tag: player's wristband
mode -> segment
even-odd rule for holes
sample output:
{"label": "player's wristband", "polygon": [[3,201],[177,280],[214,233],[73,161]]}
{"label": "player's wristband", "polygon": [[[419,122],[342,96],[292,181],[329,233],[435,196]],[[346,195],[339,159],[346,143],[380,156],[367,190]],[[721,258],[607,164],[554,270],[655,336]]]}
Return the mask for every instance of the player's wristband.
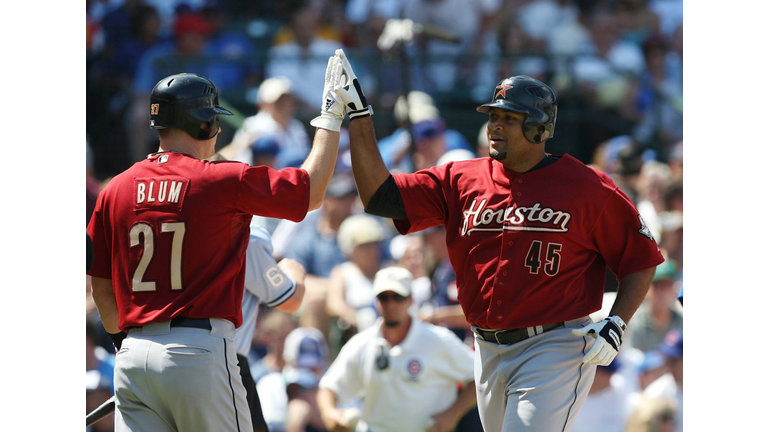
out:
{"label": "player's wristband", "polygon": [[348,113],[350,120],[351,121],[360,118],[371,116],[373,115],[373,111],[372,106],[368,105],[365,109],[355,111],[351,111]]}
{"label": "player's wristband", "polygon": [[125,332],[121,332],[117,333],[108,333],[108,334],[114,345],[116,349],[116,351],[119,351],[121,347],[123,340],[127,337],[127,333]]}
{"label": "player's wristband", "polygon": [[627,326],[623,319],[617,315],[612,315],[608,317],[609,321],[610,321],[616,325],[620,330],[621,332],[622,337],[624,335],[623,334],[626,330]]}

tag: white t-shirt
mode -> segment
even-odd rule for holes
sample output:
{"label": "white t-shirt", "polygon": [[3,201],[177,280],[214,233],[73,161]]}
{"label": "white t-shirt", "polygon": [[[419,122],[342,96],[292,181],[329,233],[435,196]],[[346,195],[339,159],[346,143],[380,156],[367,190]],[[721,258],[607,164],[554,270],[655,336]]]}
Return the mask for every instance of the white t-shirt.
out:
{"label": "white t-shirt", "polygon": [[[352,337],[344,346],[319,383],[320,388],[328,388],[336,394],[340,404],[357,399],[362,399],[362,420],[370,429],[378,432],[391,431],[407,432],[424,431],[432,424],[431,416],[446,410],[457,398],[457,382],[467,383],[473,379],[474,352],[447,328],[431,325],[414,318],[406,338],[398,345],[391,348],[382,336],[381,329],[384,320],[379,318],[374,325]],[[380,356],[382,346],[388,358],[388,367],[380,371],[376,365],[376,358]]]}
{"label": "white t-shirt", "polygon": [[344,287],[345,301],[349,306],[357,311],[356,316],[356,323],[358,332],[366,329],[375,323],[378,316],[377,312],[374,306],[373,281],[364,275],[360,269],[353,263],[348,261],[339,265],[342,273]]}

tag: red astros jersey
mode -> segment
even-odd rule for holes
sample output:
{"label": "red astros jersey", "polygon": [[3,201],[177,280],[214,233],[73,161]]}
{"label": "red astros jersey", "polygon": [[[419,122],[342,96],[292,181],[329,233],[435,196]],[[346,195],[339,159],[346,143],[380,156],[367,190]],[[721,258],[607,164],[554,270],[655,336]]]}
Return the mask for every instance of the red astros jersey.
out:
{"label": "red astros jersey", "polygon": [[303,169],[287,168],[279,171],[266,167],[253,167],[237,162],[207,162],[179,152],[160,152],[152,155],[113,178],[99,195],[94,213],[88,226],[88,232],[93,239],[95,258],[89,275],[112,280],[120,318],[119,327],[123,330],[130,326],[140,326],[153,321],[164,321],[179,316],[194,318],[226,318],[239,327],[242,321],[241,305],[245,273],[245,255],[249,238],[249,225],[253,214],[299,221],[305,217],[309,204],[309,176]]}
{"label": "red astros jersey", "polygon": [[450,163],[412,173],[394,175],[405,205],[408,220],[395,220],[395,225],[401,234],[423,230],[432,226],[445,225],[450,259],[457,276],[458,298],[469,323],[486,329],[527,327],[581,318],[601,308],[607,264],[619,280],[625,275],[653,267],[664,261],[656,243],[631,200],[603,173],[593,170],[569,155],[564,155],[551,165],[522,174],[507,169],[499,162],[487,157]]}

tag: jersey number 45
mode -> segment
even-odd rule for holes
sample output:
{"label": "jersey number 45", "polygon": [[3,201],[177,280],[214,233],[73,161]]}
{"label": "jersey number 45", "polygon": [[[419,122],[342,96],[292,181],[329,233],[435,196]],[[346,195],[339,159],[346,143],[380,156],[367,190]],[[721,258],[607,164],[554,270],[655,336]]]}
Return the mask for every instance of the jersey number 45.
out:
{"label": "jersey number 45", "polygon": [[[526,256],[525,266],[528,267],[531,274],[538,274],[542,266],[545,274],[552,277],[558,273],[560,266],[560,255],[563,245],[556,243],[547,243],[546,248],[540,240],[534,240]],[[542,260],[542,253],[544,256]]]}

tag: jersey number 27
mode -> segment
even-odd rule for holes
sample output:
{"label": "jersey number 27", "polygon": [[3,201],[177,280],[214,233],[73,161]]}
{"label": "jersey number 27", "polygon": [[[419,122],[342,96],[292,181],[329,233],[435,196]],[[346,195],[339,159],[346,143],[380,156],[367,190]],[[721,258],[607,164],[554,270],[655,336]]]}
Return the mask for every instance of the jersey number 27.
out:
{"label": "jersey number 27", "polygon": [[[138,264],[134,272],[132,280],[132,291],[137,292],[156,291],[156,282],[143,280],[144,275],[149,265],[152,261],[155,249],[154,231],[151,226],[145,222],[139,222],[132,227],[130,231],[130,246],[135,247],[141,245],[143,238],[143,251]],[[186,226],[184,222],[161,222],[161,233],[169,233],[172,237],[170,264],[170,281],[172,290],[179,290],[183,289],[181,268],[183,247],[186,230]]]}

